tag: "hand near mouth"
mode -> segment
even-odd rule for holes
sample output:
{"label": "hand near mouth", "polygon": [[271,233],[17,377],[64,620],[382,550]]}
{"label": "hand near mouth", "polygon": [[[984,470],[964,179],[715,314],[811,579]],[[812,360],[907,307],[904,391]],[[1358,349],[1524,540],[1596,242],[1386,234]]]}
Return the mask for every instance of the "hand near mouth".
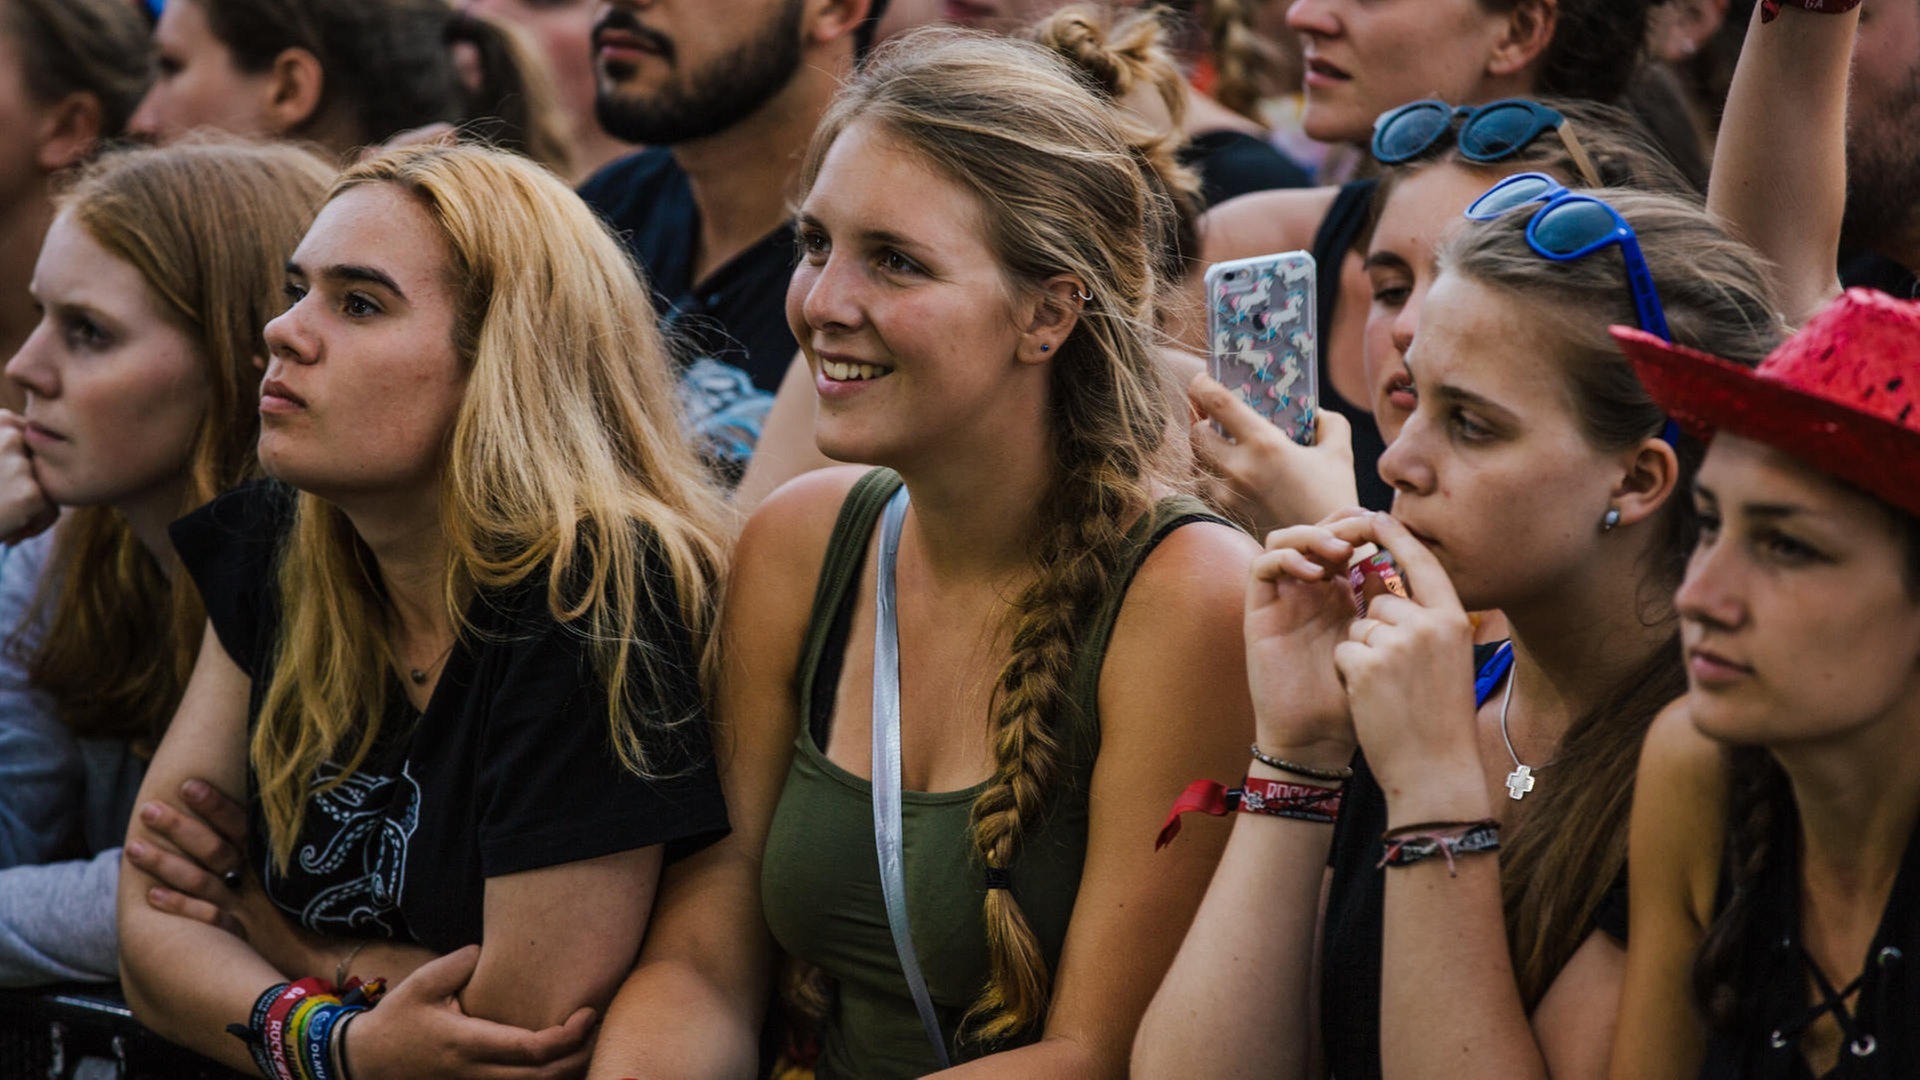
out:
{"label": "hand near mouth", "polygon": [[53,525],[58,517],[58,507],[48,499],[33,470],[32,458],[24,437],[25,419],[10,411],[0,409],[0,544],[13,545],[38,534]]}

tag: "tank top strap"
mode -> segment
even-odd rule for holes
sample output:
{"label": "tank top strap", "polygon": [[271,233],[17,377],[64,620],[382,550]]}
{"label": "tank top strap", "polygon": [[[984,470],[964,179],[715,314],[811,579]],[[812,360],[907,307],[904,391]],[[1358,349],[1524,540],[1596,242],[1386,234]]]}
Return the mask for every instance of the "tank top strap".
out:
{"label": "tank top strap", "polygon": [[1200,520],[1234,527],[1207,507],[1201,500],[1189,495],[1176,495],[1160,500],[1131,526],[1119,571],[1114,577],[1101,604],[1082,625],[1070,686],[1080,723],[1075,734],[1084,747],[1082,758],[1089,766],[1098,746],[1098,690],[1105,654],[1126,595],[1137,572],[1161,541],[1179,527]]}
{"label": "tank top strap", "polygon": [[801,658],[801,703],[813,702],[813,680],[836,617],[846,601],[846,594],[864,564],[866,548],[886,504],[903,484],[901,476],[889,469],[875,467],[855,482],[842,504],[826,550],[816,588]]}
{"label": "tank top strap", "polygon": [[1373,178],[1362,178],[1342,185],[1317,230],[1311,252],[1315,260],[1317,279],[1316,301],[1318,320],[1316,324],[1324,335],[1332,324],[1332,313],[1340,292],[1340,278],[1344,259],[1366,227],[1378,181]]}

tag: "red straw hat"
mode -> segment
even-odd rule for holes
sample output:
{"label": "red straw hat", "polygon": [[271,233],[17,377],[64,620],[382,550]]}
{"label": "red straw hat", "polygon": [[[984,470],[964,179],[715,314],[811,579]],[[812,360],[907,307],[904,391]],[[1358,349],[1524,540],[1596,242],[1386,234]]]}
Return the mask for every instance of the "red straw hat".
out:
{"label": "red straw hat", "polygon": [[1634,329],[1616,326],[1611,330],[1654,400],[1686,431],[1704,440],[1720,429],[1774,447],[1912,514],[1920,515],[1920,307],[1868,289],[1852,289],[1830,304],[1752,370]]}

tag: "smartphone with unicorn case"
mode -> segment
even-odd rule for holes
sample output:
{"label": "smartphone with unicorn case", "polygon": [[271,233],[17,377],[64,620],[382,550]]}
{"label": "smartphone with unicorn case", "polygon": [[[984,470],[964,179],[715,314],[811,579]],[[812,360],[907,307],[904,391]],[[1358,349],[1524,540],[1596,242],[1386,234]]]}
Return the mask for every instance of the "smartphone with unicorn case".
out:
{"label": "smartphone with unicorn case", "polygon": [[1208,269],[1204,281],[1208,302],[1208,333],[1211,375],[1297,443],[1310,446],[1314,440],[1317,393],[1316,267],[1310,252],[1293,251],[1218,263]]}

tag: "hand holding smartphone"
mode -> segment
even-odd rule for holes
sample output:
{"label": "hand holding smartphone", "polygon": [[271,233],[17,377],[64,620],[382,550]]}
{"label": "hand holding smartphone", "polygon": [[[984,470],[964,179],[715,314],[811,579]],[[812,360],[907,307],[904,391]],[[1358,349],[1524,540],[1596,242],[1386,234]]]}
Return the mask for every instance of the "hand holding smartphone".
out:
{"label": "hand holding smartphone", "polygon": [[1316,268],[1310,252],[1293,251],[1219,263],[1209,268],[1204,279],[1208,300],[1208,333],[1211,375],[1298,444],[1314,444],[1317,395]]}

